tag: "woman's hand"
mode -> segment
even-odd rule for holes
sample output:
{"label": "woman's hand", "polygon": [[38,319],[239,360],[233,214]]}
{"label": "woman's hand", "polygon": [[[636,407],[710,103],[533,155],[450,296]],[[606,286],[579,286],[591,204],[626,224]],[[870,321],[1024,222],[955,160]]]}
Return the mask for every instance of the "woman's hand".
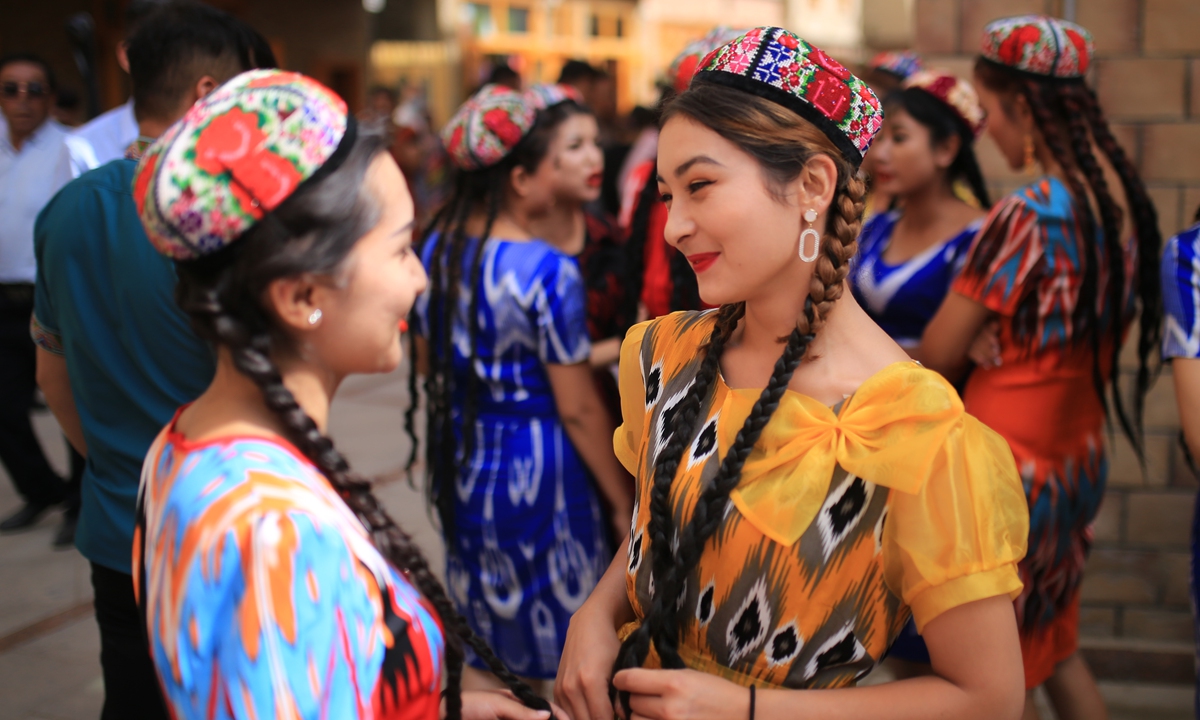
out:
{"label": "woman's hand", "polygon": [[631,693],[630,705],[633,715],[629,720],[725,720],[749,717],[750,691],[716,676],[692,670],[651,670],[636,668],[621,671],[614,676],[613,682],[618,690]]}
{"label": "woman's hand", "polygon": [[589,613],[589,603],[585,604],[571,619],[554,688],[555,700],[568,710],[574,720],[612,720],[614,712],[608,693],[609,676],[621,646],[612,623]]}
{"label": "woman's hand", "polygon": [[[462,720],[549,720],[551,711],[533,709],[523,706],[509,690],[498,690],[496,691],[463,691],[462,696]],[[559,720],[573,720],[560,707],[552,706],[555,717]]]}
{"label": "woman's hand", "polygon": [[1001,357],[1001,348],[999,340],[999,322],[993,319],[982,326],[972,343],[968,352],[969,358],[980,368],[989,369],[998,367],[1002,364]]}

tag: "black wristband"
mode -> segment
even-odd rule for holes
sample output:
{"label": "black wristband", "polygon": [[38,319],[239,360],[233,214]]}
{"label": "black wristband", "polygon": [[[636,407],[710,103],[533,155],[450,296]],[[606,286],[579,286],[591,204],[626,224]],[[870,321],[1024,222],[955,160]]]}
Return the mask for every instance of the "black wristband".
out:
{"label": "black wristband", "polygon": [[755,716],[756,694],[756,690],[754,685],[749,686],[750,695],[749,716],[749,720],[754,720]]}

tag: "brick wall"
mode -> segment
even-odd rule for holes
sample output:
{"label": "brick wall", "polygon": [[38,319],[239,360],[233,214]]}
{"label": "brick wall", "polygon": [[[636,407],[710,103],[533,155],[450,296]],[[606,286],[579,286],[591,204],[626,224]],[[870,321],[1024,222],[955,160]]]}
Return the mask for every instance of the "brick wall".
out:
{"label": "brick wall", "polygon": [[[1095,525],[1096,540],[1083,585],[1082,632],[1093,638],[1190,644],[1192,632],[1187,590],[1190,524],[1197,481],[1186,465],[1176,443],[1178,415],[1169,368],[1158,380],[1147,401],[1147,465],[1144,474],[1126,443],[1118,438],[1112,444],[1108,490]],[[1195,0],[1076,0],[1076,20],[1095,35],[1097,60],[1091,78],[1120,142],[1136,161],[1157,208],[1164,238],[1186,226],[1200,201],[1200,3]],[[932,64],[969,77],[983,26],[993,19],[1025,12],[1062,15],[1061,0],[916,0],[915,46]],[[1007,192],[1025,180],[1007,168],[989,137],[979,147],[983,169],[997,193]],[[1128,372],[1132,354],[1127,346],[1124,363]]]}

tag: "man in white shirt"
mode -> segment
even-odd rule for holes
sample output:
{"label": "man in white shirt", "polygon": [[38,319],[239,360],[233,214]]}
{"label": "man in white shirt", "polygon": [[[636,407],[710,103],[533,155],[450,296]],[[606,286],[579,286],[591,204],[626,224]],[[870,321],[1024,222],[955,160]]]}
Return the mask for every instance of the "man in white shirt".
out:
{"label": "man in white shirt", "polygon": [[[56,180],[64,184],[88,171],[124,156],[126,150],[138,137],[138,124],[133,112],[133,102],[132,98],[125,103],[98,116],[74,131],[68,136],[56,165]],[[125,12],[125,38],[118,45],[116,53],[119,66],[128,74],[129,64],[126,52],[128,40],[147,18],[157,9],[166,3],[162,0],[132,0]]]}
{"label": "man in white shirt", "polygon": [[38,213],[64,184],[56,179],[55,166],[68,131],[49,116],[54,103],[54,77],[45,61],[31,54],[13,54],[0,58],[0,108],[9,130],[0,137],[0,459],[25,503],[21,509],[0,523],[0,532],[21,529],[34,524],[44,511],[66,499],[67,488],[63,480],[52,470],[32,429],[30,414],[36,383],[36,352],[28,331],[33,308],[36,267],[32,234]]}

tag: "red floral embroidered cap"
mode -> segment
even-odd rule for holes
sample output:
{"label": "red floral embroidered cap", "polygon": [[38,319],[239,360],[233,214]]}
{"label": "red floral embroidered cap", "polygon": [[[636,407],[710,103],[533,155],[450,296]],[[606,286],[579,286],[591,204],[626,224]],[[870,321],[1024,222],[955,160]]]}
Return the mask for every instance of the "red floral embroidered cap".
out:
{"label": "red floral embroidered cap", "polygon": [[933,96],[951,109],[970,130],[974,138],[978,139],[986,127],[986,112],[982,107],[974,87],[968,82],[948,73],[929,71],[919,71],[907,79],[903,84],[903,88],[917,88]]}
{"label": "red floral embroidered cap", "polygon": [[858,166],[882,124],[883,113],[879,100],[865,83],[821,50],[788,31],[777,27],[761,27],[752,30],[712,52],[701,61],[699,69],[692,82],[711,82],[737,88],[783,105],[814,124],[826,134],[853,166]]}
{"label": "red floral embroidered cap", "polygon": [[552,83],[534,84],[525,91],[526,101],[533,106],[535,110],[540,111],[567,101],[571,101],[580,105],[584,105],[584,98],[581,92],[571,85]]}
{"label": "red floral embroidered cap", "polygon": [[1038,77],[1071,80],[1081,79],[1088,72],[1093,54],[1093,42],[1091,34],[1084,28],[1074,23],[1047,16],[1030,15],[1006,18],[992,22],[985,27],[981,52],[983,57],[992,62]]}
{"label": "red floral embroidered cap", "polygon": [[178,260],[192,259],[215,252],[233,242],[293,194],[302,183],[327,174],[343,162],[355,140],[355,126],[343,100],[315,80],[293,72],[267,69],[246,72],[233,78],[195,104],[182,119],[173,125],[144,152],[136,171],[133,190],[135,203],[149,238],[159,252]]}
{"label": "red floral embroidered cap", "polygon": [[876,54],[867,66],[872,70],[885,72],[905,80],[923,68],[923,62],[918,54],[909,50],[900,51],[886,51]]}
{"label": "red floral embroidered cap", "polygon": [[714,50],[734,40],[748,31],[744,29],[733,29],[726,26],[718,26],[701,38],[689,42],[681,52],[672,60],[667,72],[668,82],[675,91],[680,93],[686,90],[697,70],[701,61]]}
{"label": "red floral embroidered cap", "polygon": [[501,85],[491,84],[485,86],[463,104],[450,120],[442,132],[442,139],[452,160],[459,168],[470,171],[487,168],[503,160],[530,131],[536,118],[537,108],[531,103],[526,95]]}

